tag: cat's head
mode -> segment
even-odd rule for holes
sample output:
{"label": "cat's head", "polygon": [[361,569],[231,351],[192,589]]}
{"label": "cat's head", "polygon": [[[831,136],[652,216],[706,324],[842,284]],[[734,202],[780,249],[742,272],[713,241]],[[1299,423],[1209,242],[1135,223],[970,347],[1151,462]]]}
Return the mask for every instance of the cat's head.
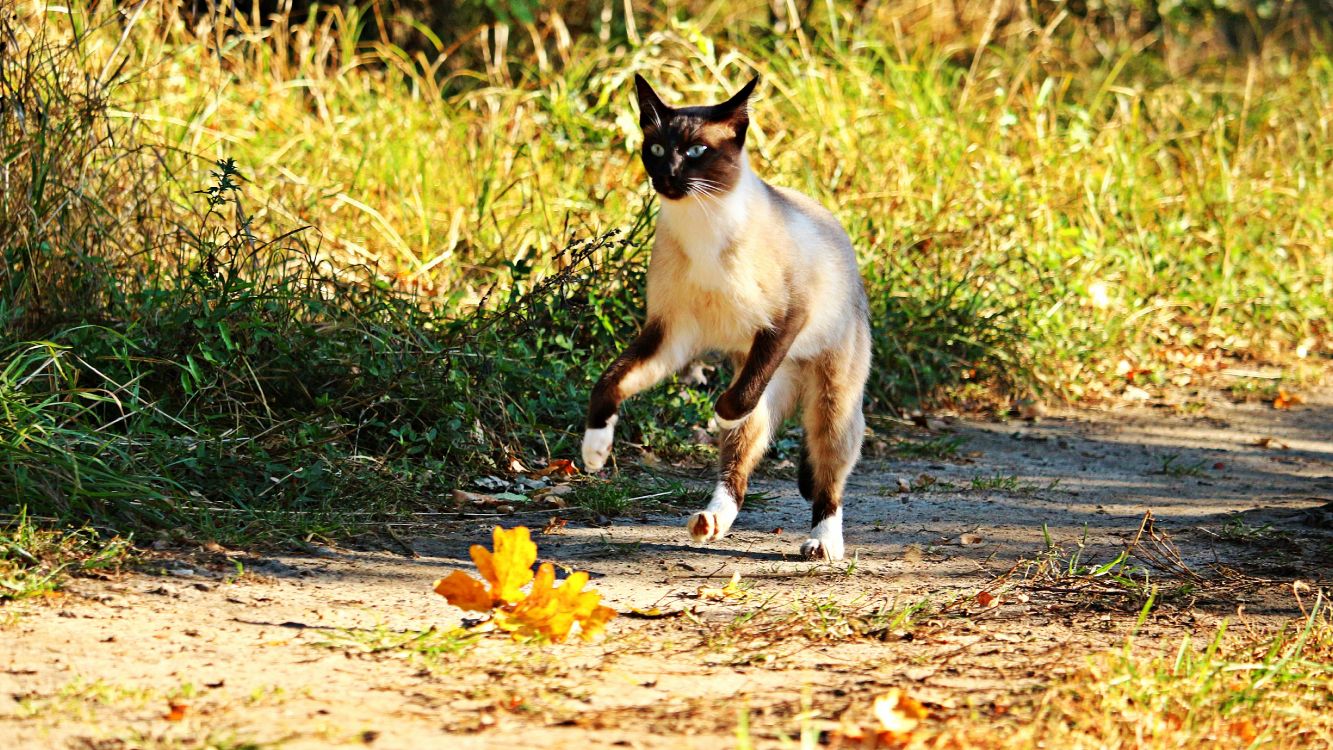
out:
{"label": "cat's head", "polygon": [[692,195],[718,196],[729,192],[739,180],[744,168],[744,143],[749,122],[747,102],[759,78],[754,78],[726,102],[714,105],[673,108],[664,104],[644,78],[636,74],[636,86],[640,112],[640,123],[644,136],[641,156],[654,188],[666,200],[679,200]]}

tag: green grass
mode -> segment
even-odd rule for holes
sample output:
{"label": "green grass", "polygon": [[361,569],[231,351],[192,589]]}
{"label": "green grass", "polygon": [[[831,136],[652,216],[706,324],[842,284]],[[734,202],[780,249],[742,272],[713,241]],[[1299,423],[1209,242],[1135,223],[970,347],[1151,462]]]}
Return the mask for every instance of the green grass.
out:
{"label": "green grass", "polygon": [[381,626],[374,628],[348,629],[331,632],[327,639],[316,642],[315,646],[342,651],[350,655],[407,654],[423,667],[435,671],[442,670],[473,645],[482,635],[459,628],[448,630],[440,630],[433,627],[422,631],[395,631]]}
{"label": "green grass", "polygon": [[[1322,136],[1333,95],[1333,66],[1321,42],[1266,45],[1253,59],[1180,57],[1182,36],[1145,37],[1148,48],[1070,17],[1047,29],[1013,23],[983,48],[887,18],[888,8],[830,1],[779,33],[765,11],[704,2],[619,19],[599,38],[592,20],[566,35],[547,12],[497,48],[494,35],[445,37],[393,10],[328,7],[297,18],[215,13],[204,26],[178,21],[173,5],[149,1],[128,17],[111,1],[35,7],[1,20],[0,91],[24,117],[0,115],[0,464],[0,490],[44,516],[87,519],[116,528],[166,527],[236,545],[355,535],[414,510],[435,510],[470,474],[503,471],[512,456],[575,457],[587,388],[638,326],[655,204],[635,155],[639,137],[628,82],[642,72],[674,103],[715,100],[756,71],[764,81],[753,107],[752,160],[766,179],[806,191],[836,211],[855,241],[870,294],[876,356],[867,405],[880,413],[962,393],[1043,391],[1055,398],[1096,398],[1118,391],[1116,365],[1127,358],[1142,372],[1165,373],[1187,361],[1320,359],[1326,343],[1333,142]],[[692,430],[707,423],[725,372],[704,388],[672,383],[628,405],[620,437],[665,457],[693,453]],[[622,500],[607,490],[587,503],[612,512]],[[951,455],[956,445],[922,446],[923,455]]]}
{"label": "green grass", "polygon": [[102,571],[114,572],[132,560],[129,540],[116,537],[108,538],[89,528],[75,529],[46,528],[27,516],[24,509],[0,530],[0,603],[44,595],[58,590],[70,575],[90,574]]}
{"label": "green grass", "polygon": [[960,448],[967,442],[965,437],[945,435],[922,440],[902,439],[892,442],[889,447],[893,455],[909,458],[936,459],[949,459],[956,458]]}
{"label": "green grass", "polygon": [[1168,454],[1161,459],[1161,467],[1154,472],[1174,477],[1194,477],[1203,476],[1205,472],[1205,462],[1201,460],[1197,461],[1182,460],[1178,454]]}

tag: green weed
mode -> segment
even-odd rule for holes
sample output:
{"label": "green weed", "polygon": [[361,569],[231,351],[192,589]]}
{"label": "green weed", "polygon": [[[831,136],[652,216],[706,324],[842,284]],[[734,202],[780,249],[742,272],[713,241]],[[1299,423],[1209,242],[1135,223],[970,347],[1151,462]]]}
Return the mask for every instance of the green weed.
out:
{"label": "green weed", "polygon": [[37,596],[58,590],[68,576],[103,571],[115,571],[132,560],[130,541],[116,537],[108,539],[91,529],[51,529],[40,526],[21,508],[19,514],[0,530],[0,603]]}
{"label": "green weed", "polygon": [[[778,29],[766,12],[639,11],[598,34],[567,34],[550,13],[507,22],[531,25],[480,53],[456,25],[440,32],[411,17],[353,4],[256,17],[214,12],[203,27],[181,21],[174,3],[147,1],[128,23],[118,3],[98,2],[32,6],[0,18],[0,155],[0,488],[42,516],[91,520],[117,529],[168,528],[233,544],[362,534],[414,510],[434,510],[460,475],[502,470],[511,456],[575,456],[588,387],[642,321],[648,243],[657,206],[639,167],[630,80],[642,71],[675,103],[713,100],[754,72],[765,82],[753,106],[752,159],[760,173],[828,204],[850,231],[867,285],[876,359],[866,403],[872,411],[895,411],[961,389],[1044,390],[1075,399],[1112,388],[1120,358],[1159,363],[1163,349],[1266,360],[1310,352],[1326,336],[1330,142],[1319,134],[1333,93],[1327,54],[1318,43],[1264,45],[1249,67],[1198,59],[1185,77],[1162,57],[1165,36],[1142,53],[1087,19],[1011,26],[959,66],[953,49],[886,16],[886,7],[834,1]],[[727,378],[719,371],[708,386],[667,385],[626,405],[621,444],[648,445],[659,456],[707,453],[691,440]],[[625,498],[596,495],[588,502],[613,514]],[[601,23],[570,7],[568,21],[587,31]],[[955,450],[944,441],[919,450],[938,458]],[[491,18],[473,5],[453,19]]]}

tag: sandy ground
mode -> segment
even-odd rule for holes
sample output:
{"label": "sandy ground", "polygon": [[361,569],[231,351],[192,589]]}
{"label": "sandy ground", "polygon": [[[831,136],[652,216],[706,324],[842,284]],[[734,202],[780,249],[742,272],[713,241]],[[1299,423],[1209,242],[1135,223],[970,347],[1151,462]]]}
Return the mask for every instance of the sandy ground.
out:
{"label": "sandy ground", "polygon": [[[1043,524],[1054,542],[1097,562],[1109,561],[1135,538],[1148,511],[1196,580],[1165,562],[1150,571],[1167,592],[1137,638],[1141,648],[1173,648],[1182,633],[1208,635],[1225,616],[1255,629],[1299,613],[1291,582],[1327,585],[1333,553],[1333,490],[1333,393],[1323,392],[1287,412],[1262,403],[1172,407],[1143,405],[1048,415],[1037,421],[939,423],[935,430],[966,440],[953,459],[866,458],[853,479],[847,509],[848,563],[820,565],[796,559],[809,514],[792,481],[772,477],[756,482],[773,499],[742,514],[731,537],[709,549],[688,543],[684,512],[615,519],[605,526],[571,523],[561,533],[536,537],[542,558],[592,573],[607,602],[621,611],[654,607],[676,615],[659,619],[617,618],[602,642],[541,647],[516,644],[495,633],[434,659],[389,645],[428,628],[459,625],[460,614],[431,592],[431,583],[452,568],[468,568],[467,547],[489,539],[490,518],[453,521],[407,539],[415,553],[337,549],[304,556],[260,556],[194,548],[161,552],[157,571],[72,581],[63,597],[0,608],[0,748],[268,747],[483,748],[524,747],[731,748],[743,714],[758,747],[797,735],[803,710],[834,718],[889,687],[903,687],[932,708],[932,722],[1001,712],[1096,651],[1125,642],[1139,603],[1120,589],[1046,576],[1023,564],[1003,583],[995,579],[1046,550]],[[720,586],[739,570],[743,592],[724,601],[700,601],[699,586]],[[926,602],[915,622],[878,616]],[[515,516],[502,521],[541,527],[547,516]],[[1158,551],[1143,537],[1135,566]],[[998,603],[984,607],[975,596],[995,591]],[[233,581],[239,558],[247,573]]]}

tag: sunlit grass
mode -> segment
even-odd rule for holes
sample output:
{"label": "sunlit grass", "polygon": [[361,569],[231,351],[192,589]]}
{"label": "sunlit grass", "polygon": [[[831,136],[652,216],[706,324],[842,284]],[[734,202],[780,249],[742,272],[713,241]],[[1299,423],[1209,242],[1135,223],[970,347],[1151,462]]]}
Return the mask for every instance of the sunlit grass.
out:
{"label": "sunlit grass", "polygon": [[[1014,26],[979,50],[966,37],[943,41],[841,2],[819,3],[799,25],[772,26],[766,9],[702,3],[640,14],[637,27],[606,37],[562,32],[557,13],[528,28],[488,26],[447,45],[425,27],[382,10],[327,7],[302,16],[188,12],[168,0],[24,5],[4,29],[17,52],[4,58],[4,86],[26,116],[0,116],[6,192],[0,198],[0,330],[17,341],[2,350],[0,480],[40,495],[58,513],[107,510],[158,525],[188,521],[209,537],[239,539],[298,518],[276,536],[339,536],[365,527],[339,513],[354,497],[368,500],[377,519],[440,495],[456,474],[506,465],[508,455],[573,456],[587,387],[637,324],[655,203],[636,157],[639,136],[628,81],[642,72],[674,103],[715,100],[759,73],[751,146],[756,168],[773,182],[805,190],[834,209],[854,237],[869,290],[876,357],[867,406],[880,413],[960,392],[1005,398],[1030,388],[1070,400],[1115,395],[1129,372],[1151,374],[1151,386],[1237,358],[1324,361],[1329,277],[1331,66],[1323,48],[1268,46],[1258,56],[1201,63],[1182,76],[1158,53],[1120,38],[1089,46],[1085,27],[1059,13],[1038,25]],[[710,386],[661,389],[627,406],[627,437],[666,457],[689,451],[693,429],[707,423],[722,372]],[[218,188],[219,171],[234,161],[238,189]]]}
{"label": "sunlit grass", "polygon": [[[574,39],[566,63],[444,73],[437,55],[357,40],[365,17],[335,9],[292,27],[282,18],[264,28],[219,16],[197,27],[160,21],[161,8],[152,3],[137,26],[123,117],[139,117],[160,137],[194,155],[237,157],[261,215],[317,226],[338,263],[364,263],[441,301],[470,299],[508,262],[547,268],[570,231],[593,231],[630,224],[650,196],[635,155],[638,137],[628,81],[640,71],[680,103],[714,99],[737,87],[753,70],[763,76],[751,143],[757,168],[773,181],[805,190],[833,207],[852,231],[881,315],[897,316],[902,298],[938,303],[961,336],[971,335],[965,315],[993,319],[1026,341],[1021,352],[981,330],[977,344],[1071,395],[1084,395],[1113,357],[1161,358],[1173,347],[1280,358],[1321,339],[1330,287],[1328,253],[1330,68],[1326,57],[1276,52],[1247,66],[1207,68],[1183,80],[1147,55],[1123,55],[1090,64],[1072,57],[1040,30],[980,55],[973,70],[942,49],[833,13],[840,31],[811,38],[765,35],[721,12],[687,21],[659,17],[637,45]],[[928,318],[918,310],[880,342],[919,368],[961,366],[914,351]],[[940,380],[939,372],[903,373],[902,392]],[[831,26],[822,12],[805,30]]]}

